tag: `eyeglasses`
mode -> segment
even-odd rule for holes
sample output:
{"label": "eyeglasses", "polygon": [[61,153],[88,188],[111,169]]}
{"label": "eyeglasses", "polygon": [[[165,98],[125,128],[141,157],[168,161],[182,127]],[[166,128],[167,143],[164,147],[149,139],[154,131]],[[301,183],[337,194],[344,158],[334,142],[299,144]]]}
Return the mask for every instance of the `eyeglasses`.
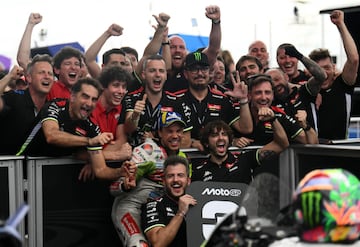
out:
{"label": "eyeglasses", "polygon": [[195,74],[199,72],[200,70],[202,73],[206,73],[209,72],[209,66],[193,66],[195,67],[190,67],[186,69],[193,74]]}

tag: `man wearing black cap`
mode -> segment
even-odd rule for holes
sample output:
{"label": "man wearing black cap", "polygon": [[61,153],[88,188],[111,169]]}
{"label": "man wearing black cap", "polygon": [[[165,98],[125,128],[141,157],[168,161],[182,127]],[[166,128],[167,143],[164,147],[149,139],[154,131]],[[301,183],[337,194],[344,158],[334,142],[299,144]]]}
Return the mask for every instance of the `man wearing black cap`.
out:
{"label": "man wearing black cap", "polygon": [[[187,125],[185,131],[189,131],[191,127],[191,142],[186,144],[190,147],[204,150],[199,140],[199,135],[202,129],[207,122],[217,119],[221,119],[241,133],[245,134],[252,132],[252,124],[250,112],[248,104],[248,95],[247,85],[241,81],[237,71],[236,78],[232,77],[232,81],[234,89],[225,93],[226,95],[216,90],[208,88],[210,80],[209,73],[210,66],[207,55],[198,51],[187,55],[185,62],[184,76],[189,81],[189,88],[185,91],[177,95],[178,99],[177,111],[181,112]],[[233,104],[227,95],[239,101],[241,106],[239,112],[233,107]]]}

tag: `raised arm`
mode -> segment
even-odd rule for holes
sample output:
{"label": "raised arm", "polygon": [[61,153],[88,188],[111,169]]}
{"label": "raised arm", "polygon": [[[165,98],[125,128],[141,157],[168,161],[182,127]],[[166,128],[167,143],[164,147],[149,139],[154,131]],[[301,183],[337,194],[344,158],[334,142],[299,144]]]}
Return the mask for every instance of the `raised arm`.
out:
{"label": "raised arm", "polygon": [[310,92],[314,96],[318,94],[321,88],[322,83],[326,80],[326,74],[324,70],[314,61],[307,57],[303,56],[293,45],[285,47],[285,54],[291,57],[294,57],[301,61],[308,71],[311,73],[312,77],[308,80],[307,84],[307,88]]}
{"label": "raised arm", "polygon": [[14,65],[10,72],[5,75],[0,81],[0,96],[4,93],[5,89],[11,81],[19,79],[23,74],[24,72],[22,68],[16,65]]}
{"label": "raised arm", "polygon": [[248,102],[248,86],[244,83],[245,82],[240,80],[240,76],[238,71],[236,71],[236,77],[234,78],[233,74],[230,74],[230,77],[233,84],[233,90],[231,91],[229,90],[225,92],[225,94],[235,100],[239,101],[240,105],[240,109],[239,114],[240,118],[233,125],[236,129],[238,131],[243,134],[248,134],[252,132],[253,130],[253,124],[250,110]]}
{"label": "raised arm", "polygon": [[97,56],[103,46],[108,39],[112,36],[118,36],[122,35],[123,31],[123,28],[117,24],[113,24],[109,26],[109,27],[89,48],[85,53],[85,61],[88,68],[89,73],[93,78],[97,78],[100,75],[101,71],[101,67],[97,64],[96,59]]}
{"label": "raised arm", "polygon": [[38,13],[31,13],[29,17],[28,22],[26,26],[21,40],[19,46],[17,54],[17,61],[20,66],[25,69],[27,68],[27,64],[31,61],[30,60],[31,39],[34,26],[41,22],[42,20],[42,16]]}
{"label": "raised arm", "polygon": [[[148,56],[157,54],[161,48],[164,35],[165,31],[167,35],[167,25],[168,21],[170,18],[170,16],[164,13],[160,13],[159,16],[153,15],[158,24],[155,28],[155,32],[152,38],[144,50],[143,56],[140,60],[135,70],[138,75],[141,75],[143,67],[143,63],[144,61]],[[170,64],[171,62],[171,57],[170,59]]]}
{"label": "raised arm", "polygon": [[343,67],[342,76],[345,82],[349,85],[354,85],[356,82],[357,74],[359,63],[359,56],[357,48],[353,38],[350,33],[344,21],[344,12],[339,10],[335,10],[331,13],[330,18],[333,24],[337,27],[341,37],[346,55],[347,59]]}
{"label": "raised arm", "polygon": [[217,56],[220,51],[221,45],[221,23],[220,25],[221,18],[220,9],[218,6],[214,5],[209,5],[211,6],[206,7],[206,17],[212,20],[212,25],[209,37],[209,45],[203,51],[208,57],[210,65],[214,64]]}

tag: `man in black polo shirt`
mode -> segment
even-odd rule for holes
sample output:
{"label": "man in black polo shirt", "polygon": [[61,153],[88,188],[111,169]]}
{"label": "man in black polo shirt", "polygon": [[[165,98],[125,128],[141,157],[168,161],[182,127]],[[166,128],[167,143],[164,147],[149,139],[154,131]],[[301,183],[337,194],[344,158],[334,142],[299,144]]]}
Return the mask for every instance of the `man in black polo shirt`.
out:
{"label": "man in black polo shirt", "polygon": [[[25,75],[27,83],[29,84],[28,89],[24,90],[13,90],[2,94],[3,90],[0,89],[0,115],[0,154],[10,154],[15,155],[26,138],[27,135],[36,121],[36,117],[46,101],[46,97],[50,90],[54,82],[52,60],[49,55],[35,55],[28,66]],[[2,79],[4,85],[10,82],[11,79],[15,79],[23,74],[23,68],[16,66],[14,66],[10,73]]]}
{"label": "man in black polo shirt", "polygon": [[98,126],[92,123],[89,119],[90,114],[95,107],[99,96],[101,92],[101,85],[97,80],[89,78],[84,78],[77,81],[72,88],[71,99],[56,99],[48,103],[42,110],[40,114],[41,121],[36,125],[24,144],[19,154],[23,153],[32,156],[65,156],[87,150],[89,155],[89,159],[96,177],[103,179],[115,180],[122,176],[128,177],[129,173],[128,169],[135,169],[135,164],[130,168],[126,165],[119,168],[110,168],[106,165],[104,156],[101,149],[103,145],[112,141],[113,137],[112,133],[105,132],[101,134]]}
{"label": "man in black polo shirt", "polygon": [[248,150],[238,153],[233,153],[228,150],[233,140],[233,133],[231,128],[222,120],[215,120],[207,124],[203,130],[201,142],[205,149],[210,154],[208,158],[202,162],[202,164],[193,169],[192,181],[204,181],[227,182],[233,182],[249,184],[252,180],[254,170],[260,166],[267,165],[267,161],[271,161],[275,158],[284,150],[288,147],[289,143],[285,132],[280,123],[276,118],[274,112],[269,108],[263,108],[259,116],[262,121],[268,121],[271,125],[273,130],[274,136],[272,141],[261,148],[258,149]]}
{"label": "man in black polo shirt", "polygon": [[188,211],[190,206],[194,206],[197,202],[191,195],[185,194],[187,186],[190,184],[189,170],[189,166],[188,162],[185,158],[177,156],[170,156],[164,163],[164,174],[163,181],[165,189],[165,194],[156,200],[146,203],[142,209],[142,225],[147,238],[152,246],[183,247],[187,247],[186,227],[185,216]]}
{"label": "man in black polo shirt", "polygon": [[[283,127],[288,137],[290,143],[314,144],[318,143],[317,135],[314,129],[307,125],[306,117],[306,113],[304,110],[304,114],[301,118],[296,119],[289,115],[282,109],[272,105],[274,97],[272,79],[269,75],[263,74],[259,74],[252,77],[248,78],[249,90],[250,105],[252,118],[254,129],[251,134],[246,136],[256,145],[265,145],[273,140],[273,130],[270,121],[261,121],[259,118],[259,111],[264,108],[270,108],[275,114],[275,115]],[[242,145],[238,143],[234,143],[238,146],[243,147],[248,145]],[[242,142],[244,138],[240,138],[237,142]]]}
{"label": "man in black polo shirt", "polygon": [[[246,134],[252,132],[252,122],[248,102],[247,87],[244,82],[240,82],[238,71],[235,80],[232,76],[234,87],[233,91],[227,91],[226,95],[217,90],[210,89],[209,84],[210,79],[209,74],[210,65],[207,56],[203,53],[195,52],[187,55],[185,62],[185,67],[184,74],[189,83],[189,88],[184,92],[177,95],[177,103],[175,111],[181,113],[188,127],[185,131],[189,131],[192,126],[191,135],[191,147],[204,150],[199,140],[201,131],[207,122],[218,119],[222,119],[231,126],[241,133]],[[228,95],[240,102],[240,110],[235,109],[232,102],[227,96]]]}
{"label": "man in black polo shirt", "polygon": [[329,51],[326,49],[317,49],[311,52],[309,57],[325,70],[327,77],[325,81],[322,85],[320,93],[321,97],[318,97],[317,103],[318,113],[318,130],[319,138],[334,140],[348,138],[348,129],[350,120],[351,106],[351,101],[358,73],[359,59],[359,55],[356,44],[345,24],[344,19],[344,12],[339,10],[335,10],[331,13],[330,18],[331,22],[336,26],[340,34],[346,54],[346,60],[340,74],[338,72],[335,65],[332,61]]}

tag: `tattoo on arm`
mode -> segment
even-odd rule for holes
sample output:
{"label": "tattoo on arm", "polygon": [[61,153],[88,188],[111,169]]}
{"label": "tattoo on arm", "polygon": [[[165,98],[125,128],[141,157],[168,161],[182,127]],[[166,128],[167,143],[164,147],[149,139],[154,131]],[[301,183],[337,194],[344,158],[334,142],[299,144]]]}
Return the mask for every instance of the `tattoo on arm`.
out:
{"label": "tattoo on arm", "polygon": [[261,150],[259,153],[259,160],[260,162],[266,160],[268,160],[273,158],[278,154],[274,151],[270,150]]}

